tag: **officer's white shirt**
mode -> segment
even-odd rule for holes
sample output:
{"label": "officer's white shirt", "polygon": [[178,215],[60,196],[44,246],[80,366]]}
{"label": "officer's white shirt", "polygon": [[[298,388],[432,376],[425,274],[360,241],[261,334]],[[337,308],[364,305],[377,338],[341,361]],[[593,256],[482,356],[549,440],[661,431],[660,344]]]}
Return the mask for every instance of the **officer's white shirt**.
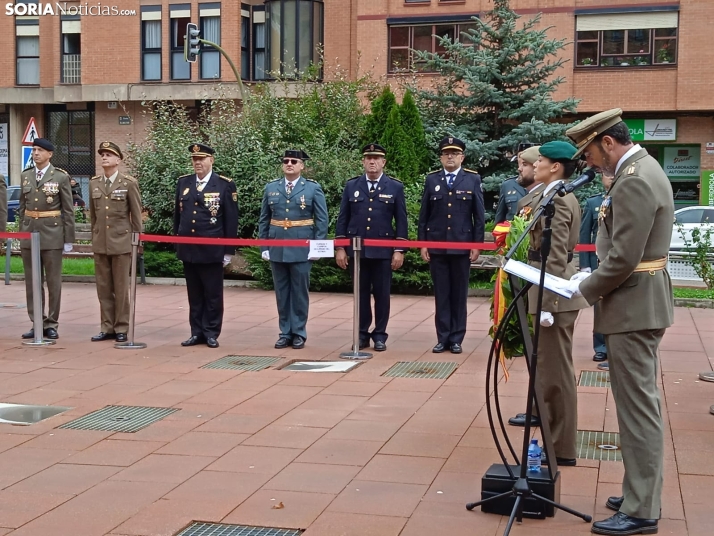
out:
{"label": "officer's white shirt", "polygon": [[641,146],[638,144],[636,144],[626,152],[618,162],[615,171],[615,176],[616,176],[622,164],[629,158],[641,149]]}
{"label": "officer's white shirt", "polygon": [[104,176],[105,181],[108,179],[113,186],[113,183],[117,177],[118,175],[118,170],[117,170],[109,177]]}

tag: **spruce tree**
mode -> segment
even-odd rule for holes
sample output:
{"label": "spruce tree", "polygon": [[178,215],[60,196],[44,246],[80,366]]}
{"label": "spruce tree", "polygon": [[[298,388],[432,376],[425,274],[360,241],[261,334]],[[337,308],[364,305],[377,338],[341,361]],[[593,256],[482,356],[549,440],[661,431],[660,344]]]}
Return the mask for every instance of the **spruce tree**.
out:
{"label": "spruce tree", "polygon": [[371,114],[366,117],[363,139],[364,144],[376,142],[382,144],[385,130],[388,119],[392,109],[398,106],[395,96],[388,85],[383,88],[382,93],[371,103]]}
{"label": "spruce tree", "polygon": [[[444,51],[443,55],[414,51],[416,59],[425,60],[428,70],[439,72],[441,77],[434,87],[425,89],[412,88],[423,112],[424,126],[442,136],[449,134],[466,141],[466,166],[475,168],[483,175],[485,191],[497,191],[505,178],[515,174],[515,167],[505,155],[516,149],[519,143],[527,141],[540,143],[561,138],[570,125],[556,120],[575,112],[578,100],[571,98],[559,101],[553,99],[553,94],[564,79],[556,74],[566,60],[558,56],[565,48],[566,40],[547,39],[547,28],[536,29],[540,16],[524,21],[511,9],[509,0],[493,0],[494,7],[481,18],[473,18],[474,28],[462,33],[457,40],[439,38]],[[487,196],[486,211],[493,211],[493,194]]]}

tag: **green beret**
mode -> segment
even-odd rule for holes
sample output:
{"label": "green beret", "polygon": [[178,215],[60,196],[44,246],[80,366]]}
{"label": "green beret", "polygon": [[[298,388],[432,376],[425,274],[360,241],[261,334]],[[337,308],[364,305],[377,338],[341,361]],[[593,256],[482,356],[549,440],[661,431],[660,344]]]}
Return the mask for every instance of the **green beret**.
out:
{"label": "green beret", "polygon": [[552,141],[544,144],[539,147],[538,148],[541,155],[553,161],[568,161],[572,160],[576,152],[576,148],[568,142],[560,141]]}

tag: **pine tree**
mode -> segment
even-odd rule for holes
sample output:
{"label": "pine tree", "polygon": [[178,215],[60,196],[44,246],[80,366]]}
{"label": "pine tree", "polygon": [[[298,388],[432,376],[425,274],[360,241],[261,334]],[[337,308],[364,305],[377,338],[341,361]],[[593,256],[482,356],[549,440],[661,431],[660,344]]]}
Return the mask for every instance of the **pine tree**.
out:
{"label": "pine tree", "polygon": [[366,117],[363,141],[365,144],[376,142],[382,144],[387,122],[391,111],[398,106],[395,96],[388,85],[383,88],[382,93],[371,103],[371,114]]}
{"label": "pine tree", "polygon": [[[493,0],[494,7],[481,18],[473,18],[474,27],[454,41],[448,38],[440,38],[440,44],[446,50],[443,55],[415,52],[417,59],[426,61],[427,68],[441,74],[442,78],[430,89],[413,89],[422,110],[425,127],[443,135],[453,135],[466,141],[466,164],[483,174],[485,191],[497,191],[504,179],[515,174],[515,167],[504,155],[515,150],[520,142],[544,142],[564,137],[564,131],[571,125],[553,121],[575,112],[578,101],[572,98],[559,101],[553,100],[553,94],[564,79],[556,74],[566,60],[557,56],[565,48],[565,40],[547,39],[547,28],[535,29],[541,16],[520,23],[521,17],[510,8],[509,0]],[[492,210],[493,198],[486,202],[487,211]]]}
{"label": "pine tree", "polygon": [[419,176],[419,167],[414,154],[414,146],[402,127],[400,110],[398,106],[394,106],[391,111],[387,120],[382,140],[382,144],[387,151],[387,170],[389,174],[409,184],[413,183]]}
{"label": "pine tree", "polygon": [[429,154],[426,142],[426,138],[422,120],[413,97],[411,91],[407,90],[404,95],[400,109],[400,118],[402,127],[406,136],[413,148],[412,152],[416,160],[416,164],[419,174],[425,174],[429,169]]}

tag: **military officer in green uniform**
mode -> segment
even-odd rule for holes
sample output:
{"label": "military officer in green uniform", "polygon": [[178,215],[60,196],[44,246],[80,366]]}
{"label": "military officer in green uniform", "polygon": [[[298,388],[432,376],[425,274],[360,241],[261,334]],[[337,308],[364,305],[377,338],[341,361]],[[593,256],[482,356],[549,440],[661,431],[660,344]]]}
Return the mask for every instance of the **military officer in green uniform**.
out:
{"label": "military officer in green uniform", "polygon": [[[22,190],[19,204],[20,232],[40,232],[41,282],[47,282],[48,296],[47,315],[44,314],[45,302],[44,290],[42,291],[43,323],[43,335],[50,339],[58,339],[58,321],[61,303],[62,253],[71,251],[75,236],[74,209],[69,175],[66,171],[54,167],[50,162],[55,147],[48,139],[36,138],[33,143],[32,155],[34,166],[21,172],[21,182]],[[30,239],[20,241],[25,279],[27,307],[30,320],[34,320]],[[23,339],[31,339],[35,337],[34,328],[22,335]]]}
{"label": "military officer in green uniform", "polygon": [[92,246],[95,268],[96,287],[100,305],[101,330],[99,334],[91,337],[92,342],[115,339],[119,342],[126,342],[129,323],[129,290],[132,242],[132,233],[140,233],[142,229],[141,202],[138,181],[132,177],[119,172],[118,165],[124,157],[120,149],[114,142],[106,141],[101,143],[98,150],[104,174],[93,177],[90,181],[90,218],[92,230]]}
{"label": "military officer in green uniform", "polygon": [[[542,309],[539,319],[541,326],[538,344],[537,381],[546,407],[557,463],[566,466],[576,466],[577,408],[577,389],[572,356],[572,344],[574,327],[580,309],[589,307],[583,298],[566,300],[551,291],[544,291]],[[573,262],[573,252],[579,236],[581,211],[575,195],[571,193],[564,196],[556,195],[554,199],[555,211],[551,226],[552,232],[551,248],[546,265],[546,272],[557,277],[568,279],[577,272]],[[540,155],[535,165],[535,181],[543,185],[528,202],[533,212],[547,195],[563,181],[568,180],[576,170],[576,162],[572,158],[577,149],[568,142],[551,141],[538,148]],[[540,248],[543,236],[545,218],[541,217],[529,231],[530,244],[528,252],[529,264],[539,269],[542,265]],[[532,286],[528,295],[529,314],[537,314],[538,286]],[[525,425],[525,414],[520,414],[509,420],[509,425]]]}
{"label": "military officer in green uniform", "polygon": [[494,220],[497,224],[504,221],[512,221],[518,210],[518,204],[521,199],[528,194],[530,188],[534,182],[534,170],[533,166],[538,157],[538,152],[537,147],[530,147],[520,152],[517,156],[518,168],[518,176],[505,180],[501,186],[498,203]]}
{"label": "military officer in green uniform", "polygon": [[615,176],[611,187],[601,206],[596,247],[599,266],[592,274],[580,272],[571,279],[570,288],[596,307],[598,313],[594,329],[605,335],[613,395],[616,405],[625,473],[623,478],[622,497],[610,497],[605,506],[617,511],[613,517],[593,523],[592,532],[598,534],[621,535],[656,533],[660,513],[663,478],[663,425],[660,395],[657,385],[657,350],[665,331],[673,322],[673,297],[671,280],[666,268],[673,225],[674,202],[670,181],[656,160],[637,144],[633,144],[628,127],[622,120],[620,108],[595,115],[565,132],[576,144],[590,166]]}
{"label": "military officer in green uniform", "polygon": [[[328,231],[328,213],[323,190],[317,182],[304,178],[301,174],[308,156],[303,150],[288,150],[284,152],[282,168],[284,177],[269,182],[264,189],[259,224],[259,238],[264,239],[325,239]],[[290,345],[295,349],[303,348],[307,337],[306,324],[308,318],[310,273],[313,259],[308,257],[308,247],[272,247],[261,247],[263,260],[270,260],[278,309],[280,334],[274,348],[282,349]]]}

